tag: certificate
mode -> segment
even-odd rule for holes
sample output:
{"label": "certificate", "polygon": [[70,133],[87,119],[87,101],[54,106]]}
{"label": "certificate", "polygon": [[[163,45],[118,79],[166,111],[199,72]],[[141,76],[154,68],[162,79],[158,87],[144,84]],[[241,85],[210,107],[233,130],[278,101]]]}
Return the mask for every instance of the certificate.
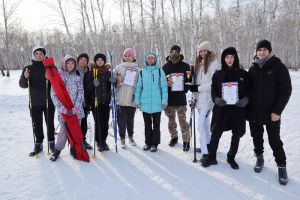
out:
{"label": "certificate", "polygon": [[172,73],[171,75],[171,79],[173,83],[171,89],[171,91],[184,91],[184,74],[182,73]]}
{"label": "certificate", "polygon": [[137,71],[136,71],[132,69],[126,69],[125,71],[125,75],[123,84],[129,85],[130,86],[134,86],[135,84]]}
{"label": "certificate", "polygon": [[226,101],[227,105],[235,105],[238,100],[238,82],[225,82],[227,83],[222,83],[222,98]]}

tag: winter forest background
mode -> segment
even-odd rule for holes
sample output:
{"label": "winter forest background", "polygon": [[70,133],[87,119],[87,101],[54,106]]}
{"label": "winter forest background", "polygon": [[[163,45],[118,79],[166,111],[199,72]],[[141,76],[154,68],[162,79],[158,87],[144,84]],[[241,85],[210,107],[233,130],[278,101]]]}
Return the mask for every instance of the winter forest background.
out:
{"label": "winter forest background", "polygon": [[[135,47],[140,64],[142,61],[144,52],[151,50],[158,51],[163,64],[172,44],[179,44],[182,48],[186,62],[194,63],[197,43],[207,40],[212,42],[219,56],[223,48],[230,46],[235,46],[239,52],[241,64],[247,69],[250,65],[255,49],[256,42],[262,39],[267,39],[272,42],[274,54],[281,58],[288,68],[296,69],[300,68],[300,0],[223,0],[101,0],[55,0],[39,2],[54,14],[45,19],[45,26],[30,31],[25,29],[22,24],[22,19],[18,18],[16,14],[20,5],[26,0],[1,0],[0,7],[1,20],[0,25],[1,38],[0,43],[0,69],[19,69],[30,63],[32,47],[36,45],[46,45],[47,54],[59,60],[66,54],[76,55],[86,51],[91,57],[99,52],[113,51],[115,56],[114,63],[120,62],[123,50],[127,47]],[[56,28],[49,29],[48,24],[56,24]],[[22,10],[22,12],[34,12],[34,8],[30,10]]]}

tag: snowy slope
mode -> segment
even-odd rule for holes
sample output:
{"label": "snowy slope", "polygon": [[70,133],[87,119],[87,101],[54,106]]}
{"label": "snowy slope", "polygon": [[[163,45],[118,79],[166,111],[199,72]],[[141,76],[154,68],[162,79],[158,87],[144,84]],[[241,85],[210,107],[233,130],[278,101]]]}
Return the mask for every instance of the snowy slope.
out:
{"label": "snowy slope", "polygon": [[[182,151],[182,142],[174,148],[169,148],[168,143],[170,138],[167,128],[167,117],[162,113],[161,131],[162,130],[161,144],[157,153],[145,152],[141,149],[144,144],[143,119],[140,111],[136,113],[135,136],[138,146],[133,148],[128,145],[126,150],[119,149],[119,153],[115,155],[113,138],[109,136],[108,143],[112,149],[103,156],[98,152],[97,159],[87,163],[74,160],[70,156],[67,146],[62,153],[60,159],[53,163],[49,159],[45,148],[39,159],[28,157],[28,153],[32,150],[33,142],[31,123],[28,107],[28,91],[18,87],[18,79],[21,71],[12,71],[10,78],[0,77],[0,196],[0,200],[17,199],[25,200],[30,199],[116,199],[120,200],[127,199],[206,199],[228,199],[232,200],[253,199],[279,200],[284,199],[300,199],[300,158],[299,135],[300,119],[298,115],[300,111],[298,104],[300,97],[300,73],[292,73],[293,93],[290,101],[283,115],[282,126],[282,137],[288,160],[288,170],[290,181],[287,186],[280,186],[277,180],[277,169],[266,136],[265,140],[265,168],[260,174],[254,173],[253,168],[254,160],[252,140],[248,129],[246,135],[242,138],[236,161],[240,164],[240,170],[232,170],[226,162],[226,155],[230,141],[230,133],[226,132],[221,139],[217,157],[219,164],[205,169],[201,167],[199,163],[192,163],[193,156],[192,151],[186,153]],[[93,131],[92,115],[89,119]],[[89,139],[91,143],[93,134],[91,130]],[[48,144],[44,140],[44,147]]]}

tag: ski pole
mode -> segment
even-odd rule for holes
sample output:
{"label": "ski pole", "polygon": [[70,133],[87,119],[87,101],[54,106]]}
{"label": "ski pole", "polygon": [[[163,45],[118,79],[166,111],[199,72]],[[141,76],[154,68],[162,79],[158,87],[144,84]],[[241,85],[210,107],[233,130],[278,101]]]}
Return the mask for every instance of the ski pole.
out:
{"label": "ski pole", "polygon": [[[194,139],[193,137],[194,147],[194,157],[193,162],[197,162],[198,161],[196,155],[196,137],[195,122],[196,124],[195,119],[195,108],[197,100],[195,97],[195,92],[192,93],[192,98],[193,100],[191,109],[193,117],[192,116],[193,120],[193,124],[192,122],[193,128],[193,135]],[[196,80],[196,76],[195,71],[193,66],[192,64],[191,69],[193,75],[192,79],[193,77],[193,84],[195,84]]]}
{"label": "ski pole", "polygon": [[[30,86],[30,82],[29,77],[27,81],[28,85],[29,97],[29,102],[30,114],[32,122],[33,135],[34,147],[36,143],[35,132],[35,127],[32,114],[32,104],[31,93]],[[39,154],[35,154],[35,158],[38,159],[36,158],[40,158]]]}
{"label": "ski pole", "polygon": [[46,79],[46,118],[47,122],[46,120],[47,132],[47,155],[50,155],[49,146],[49,100],[48,93],[49,81],[50,80]]}

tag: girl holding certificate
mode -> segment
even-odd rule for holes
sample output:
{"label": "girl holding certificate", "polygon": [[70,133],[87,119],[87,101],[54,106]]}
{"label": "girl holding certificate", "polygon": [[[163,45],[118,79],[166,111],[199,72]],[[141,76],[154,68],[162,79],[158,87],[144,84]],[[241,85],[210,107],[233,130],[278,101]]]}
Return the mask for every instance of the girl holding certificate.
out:
{"label": "girl holding certificate", "polygon": [[135,60],[135,51],[131,48],[126,48],[123,54],[123,62],[117,66],[114,71],[114,75],[117,79],[117,83],[116,94],[117,102],[119,106],[117,110],[117,116],[118,116],[117,120],[119,129],[119,133],[121,140],[121,146],[124,150],[126,147],[125,141],[126,129],[129,137],[129,143],[133,146],[137,146],[133,138],[134,128],[134,118],[136,110],[134,103],[134,98],[136,83],[138,76],[139,69],[137,64]]}
{"label": "girl holding certificate", "polygon": [[246,120],[246,106],[248,103],[248,98],[250,86],[249,77],[247,72],[240,68],[238,55],[235,48],[229,47],[222,52],[221,59],[222,69],[218,71],[213,75],[212,82],[211,95],[214,103],[211,127],[212,134],[208,150],[209,153],[207,158],[203,160],[202,165],[204,167],[217,164],[216,155],[218,147],[219,141],[224,131],[232,130],[232,135],[230,148],[227,154],[227,161],[233,169],[239,169],[239,165],[235,162],[235,156],[238,150],[240,138],[245,134]]}
{"label": "girl holding certificate", "polygon": [[198,129],[200,141],[202,155],[203,155],[199,162],[202,162],[208,155],[208,150],[207,146],[210,142],[211,133],[209,128],[210,120],[209,114],[213,107],[213,102],[211,96],[211,89],[212,77],[215,72],[220,69],[220,65],[218,62],[215,54],[211,44],[209,41],[203,41],[198,47],[198,55],[196,59],[194,77],[196,81],[195,85],[191,85],[190,90],[192,92],[197,92],[196,96],[197,102],[196,100],[196,105],[198,112]]}
{"label": "girl holding certificate", "polygon": [[148,151],[155,152],[157,151],[157,147],[160,142],[160,129],[161,113],[164,108],[167,104],[168,100],[168,95],[167,82],[166,77],[164,72],[158,65],[158,56],[153,52],[148,52],[145,57],[145,66],[139,74],[138,80],[135,93],[135,98],[134,103],[142,110],[145,126],[145,145],[142,150]]}

